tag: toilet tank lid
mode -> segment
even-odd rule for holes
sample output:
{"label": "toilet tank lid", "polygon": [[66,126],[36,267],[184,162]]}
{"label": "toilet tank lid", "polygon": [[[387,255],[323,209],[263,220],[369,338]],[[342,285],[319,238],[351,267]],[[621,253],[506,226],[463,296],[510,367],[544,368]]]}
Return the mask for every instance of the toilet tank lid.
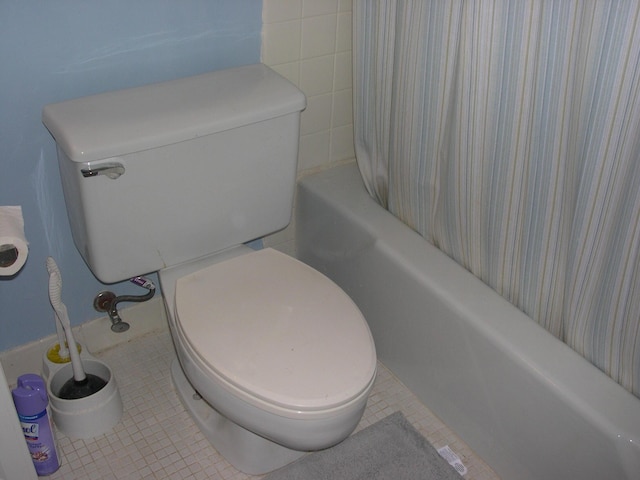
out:
{"label": "toilet tank lid", "polygon": [[87,162],[159,147],[304,110],[306,103],[305,96],[297,87],[264,65],[256,64],[212,72],[134,88],[103,93],[48,105],[43,108],[42,121],[53,136],[59,146],[72,161]]}

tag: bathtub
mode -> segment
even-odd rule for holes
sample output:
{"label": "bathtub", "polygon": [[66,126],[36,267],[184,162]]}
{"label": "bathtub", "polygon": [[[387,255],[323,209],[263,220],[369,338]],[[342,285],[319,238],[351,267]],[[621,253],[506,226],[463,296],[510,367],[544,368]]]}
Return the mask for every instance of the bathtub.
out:
{"label": "bathtub", "polygon": [[333,279],[355,300],[369,322],[376,344],[379,359],[439,417],[505,480],[640,479],[640,401],[452,260],[377,205],[367,194],[354,163],[303,178],[299,183],[296,213],[296,234],[298,257]]}

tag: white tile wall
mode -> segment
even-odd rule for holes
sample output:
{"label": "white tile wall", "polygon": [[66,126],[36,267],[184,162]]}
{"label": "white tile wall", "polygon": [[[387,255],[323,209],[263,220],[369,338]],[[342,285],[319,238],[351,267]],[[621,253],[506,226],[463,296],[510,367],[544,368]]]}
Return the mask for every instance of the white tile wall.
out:
{"label": "white tile wall", "polygon": [[[300,174],[349,160],[354,158],[352,103],[351,37],[352,5],[351,0],[263,0],[262,62],[268,65],[298,86],[307,95],[307,109],[302,113],[298,168]],[[265,244],[290,254],[295,255],[293,225],[283,231],[265,238]]]}
{"label": "white tile wall", "polygon": [[263,0],[263,30],[262,61],[296,84],[307,96],[308,102],[307,109],[302,113],[300,146],[299,171],[314,169],[354,157],[352,135],[351,34],[351,0]]}

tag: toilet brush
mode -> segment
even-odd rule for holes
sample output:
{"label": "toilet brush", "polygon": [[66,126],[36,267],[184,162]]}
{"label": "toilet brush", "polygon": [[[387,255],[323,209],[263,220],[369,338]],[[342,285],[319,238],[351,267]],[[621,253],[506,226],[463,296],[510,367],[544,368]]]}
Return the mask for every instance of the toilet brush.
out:
{"label": "toilet brush", "polygon": [[58,344],[59,348],[57,353],[60,359],[68,361],[69,357],[69,352],[66,340],[65,335],[64,329],[60,320],[56,312],[54,311],[56,322],[56,331],[58,339]]}
{"label": "toilet brush", "polygon": [[57,319],[60,323],[64,332],[72,366],[73,377],[64,383],[60,391],[57,395],[63,399],[75,399],[84,398],[97,392],[106,385],[106,381],[95,375],[85,373],[74,337],[72,331],[68,314],[66,307],[61,300],[62,281],[60,272],[57,265],[52,257],[47,257],[47,269],[49,273],[49,295],[51,304],[55,312]]}

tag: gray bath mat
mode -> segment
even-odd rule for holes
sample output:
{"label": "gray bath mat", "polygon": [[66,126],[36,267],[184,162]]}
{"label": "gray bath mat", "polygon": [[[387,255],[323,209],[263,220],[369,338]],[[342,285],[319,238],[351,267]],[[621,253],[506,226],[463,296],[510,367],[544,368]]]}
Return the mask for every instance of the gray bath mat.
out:
{"label": "gray bath mat", "polygon": [[310,454],[266,476],[264,480],[419,480],[461,480],[461,476],[442,458],[431,444],[409,423],[401,412],[397,412],[353,435],[337,446],[326,450]]}

